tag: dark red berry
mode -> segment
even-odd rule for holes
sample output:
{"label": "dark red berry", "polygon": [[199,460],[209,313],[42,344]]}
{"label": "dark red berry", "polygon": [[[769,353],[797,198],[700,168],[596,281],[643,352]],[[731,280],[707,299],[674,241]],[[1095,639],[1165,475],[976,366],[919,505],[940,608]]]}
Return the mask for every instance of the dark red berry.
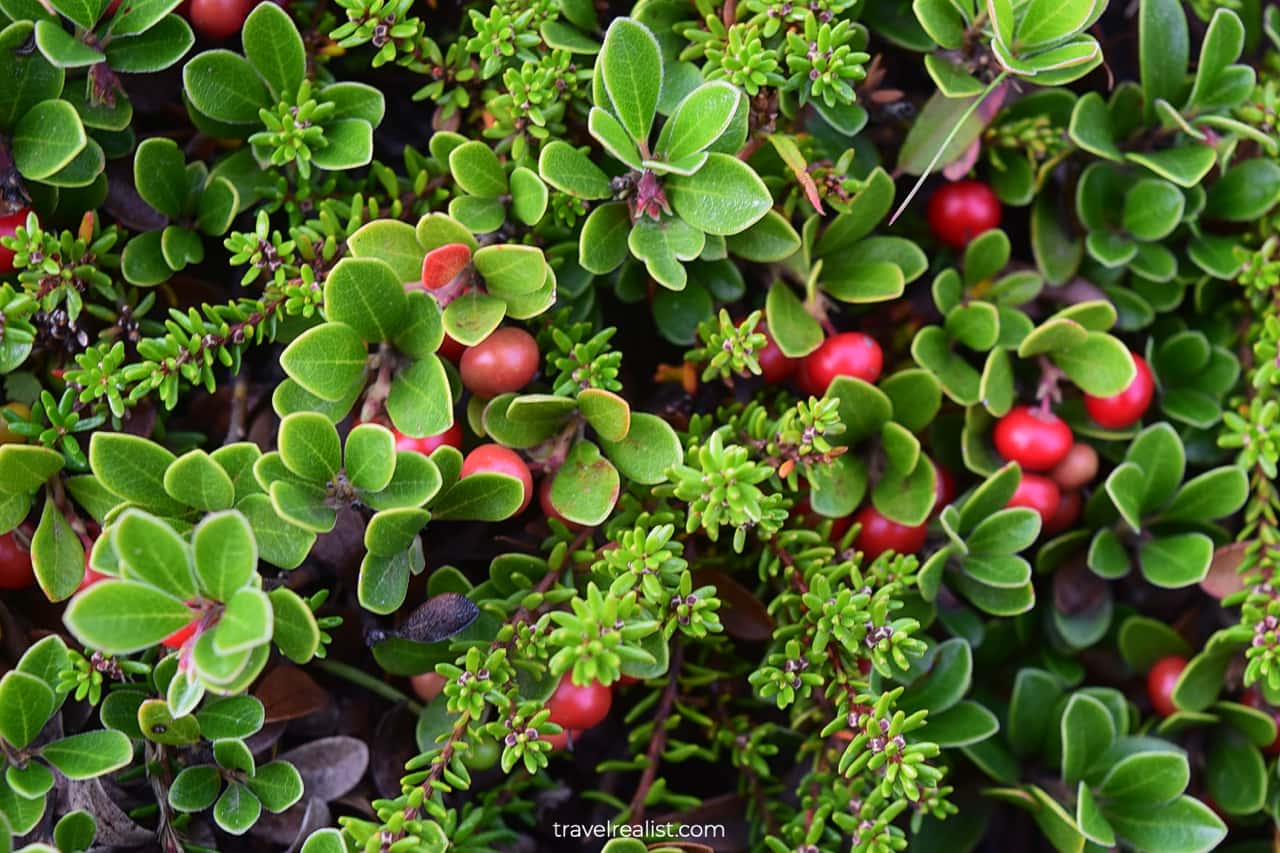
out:
{"label": "dark red berry", "polygon": [[791,358],[783,354],[763,323],[757,328],[767,339],[766,346],[756,353],[757,359],[761,369],[761,375],[764,381],[770,384],[780,384],[789,379],[795,372],[800,363],[799,359]]}
{"label": "dark red berry", "polygon": [[463,383],[472,393],[483,398],[491,398],[504,393],[519,391],[531,381],[538,371],[540,356],[537,344],[532,335],[522,329],[514,327],[503,327],[496,330],[480,343],[463,353],[460,364],[460,371]]}
{"label": "dark red berry", "polygon": [[[19,227],[25,226],[30,209],[21,208],[10,213],[0,215],[0,238],[13,237]],[[14,270],[15,252],[0,243],[0,275],[8,274]]]}
{"label": "dark red berry", "polygon": [[0,536],[0,589],[16,590],[30,588],[36,581],[30,553],[21,546],[12,532]]}

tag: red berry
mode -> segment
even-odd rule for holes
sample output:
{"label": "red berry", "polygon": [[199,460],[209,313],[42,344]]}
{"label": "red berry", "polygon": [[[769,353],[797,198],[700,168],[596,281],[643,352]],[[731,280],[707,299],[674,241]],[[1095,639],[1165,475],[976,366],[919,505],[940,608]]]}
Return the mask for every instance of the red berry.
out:
{"label": "red berry", "polygon": [[424,702],[429,702],[435,699],[443,690],[446,681],[445,677],[431,671],[417,675],[412,676],[410,680],[412,688],[417,696]]}
{"label": "red berry", "polygon": [[1156,661],[1149,672],[1147,680],[1148,695],[1155,712],[1164,717],[1170,716],[1178,710],[1173,701],[1172,696],[1179,677],[1188,664],[1187,659],[1177,656],[1169,656]]}
{"label": "red berry", "polygon": [[461,468],[460,477],[466,477],[474,473],[487,472],[505,474],[519,479],[523,485],[524,499],[515,514],[521,513],[528,506],[533,494],[532,476],[526,463],[517,453],[500,445],[490,443],[478,446],[465,457]]}
{"label": "red berry", "polygon": [[931,514],[935,515],[955,499],[957,492],[955,479],[950,470],[934,462],[936,475],[935,486],[935,503]]}
{"label": "red berry", "polygon": [[1136,369],[1134,378],[1125,390],[1115,395],[1107,397],[1096,397],[1084,394],[1084,405],[1089,415],[1098,425],[1108,429],[1123,429],[1139,421],[1150,405],[1155,391],[1154,379],[1148,364],[1142,357],[1134,354],[1133,359]]}
{"label": "red berry", "polygon": [[581,730],[591,728],[605,719],[611,707],[612,693],[610,688],[597,681],[585,686],[573,684],[570,673],[565,673],[546,705],[550,712],[549,722],[559,724],[562,728]]}
{"label": "red berry", "polygon": [[85,553],[85,571],[81,583],[77,589],[77,592],[81,592],[98,582],[107,578],[110,576],[95,571],[90,565],[91,546],[86,546]]}
{"label": "red berry", "polygon": [[496,330],[480,343],[463,353],[460,364],[462,383],[474,394],[483,398],[491,398],[504,393],[519,391],[531,381],[538,371],[540,356],[536,341],[528,332],[516,327],[503,327]]}
{"label": "red berry", "polygon": [[190,20],[194,28],[207,37],[220,40],[228,38],[239,33],[248,15],[255,5],[255,0],[190,0]]}
{"label": "red berry", "polygon": [[[802,525],[811,529],[815,528],[827,518],[814,512],[807,496],[797,498],[790,512],[790,516]],[[850,515],[832,519],[832,525],[830,533],[830,541],[839,541],[853,524],[854,516]]]}
{"label": "red berry", "polygon": [[456,364],[461,358],[466,351],[467,347],[445,333],[441,343],[437,351],[438,355],[451,361]]}
{"label": "red berry", "polygon": [[30,553],[21,547],[12,532],[0,536],[0,589],[16,590],[29,588],[35,584],[35,576]]}
{"label": "red berry", "polygon": [[956,248],[962,248],[981,233],[999,226],[1002,216],[1002,209],[999,199],[987,185],[978,181],[966,180],[948,184],[937,190],[930,199],[927,210],[927,219],[934,236],[942,242]]}
{"label": "red berry", "polygon": [[545,736],[545,740],[552,745],[553,750],[563,750],[568,748],[582,735],[580,730],[563,729],[560,733],[552,735]]}
{"label": "red berry", "polygon": [[[29,211],[26,207],[0,216],[0,238],[14,236],[18,227],[25,226]],[[0,276],[14,271],[14,260],[16,252],[0,244]]]}
{"label": "red berry", "polygon": [[1000,455],[1007,460],[1017,462],[1026,471],[1048,471],[1060,463],[1070,451],[1074,442],[1072,432],[1065,422],[1051,412],[1019,405],[997,422],[993,435],[994,444]]}
{"label": "red berry", "polygon": [[846,332],[827,337],[818,348],[801,360],[796,379],[804,393],[816,396],[822,396],[837,376],[849,376],[871,383],[877,381],[883,366],[883,357],[881,349],[874,339],[864,333]]}
{"label": "red berry", "polygon": [[1049,476],[1063,489],[1077,489],[1089,484],[1095,479],[1098,471],[1099,461],[1097,452],[1089,443],[1075,443],[1064,458],[1049,472]]}
{"label": "red berry", "polygon": [[1043,524],[1043,534],[1048,535],[1056,535],[1072,528],[1080,517],[1082,505],[1082,498],[1080,492],[1076,490],[1062,492],[1056,509],[1050,519]]}
{"label": "red berry", "polygon": [[162,645],[172,649],[180,649],[195,633],[199,623],[199,619],[193,621],[186,626],[171,634],[162,641]]}
{"label": "red berry", "polygon": [[471,263],[471,251],[469,246],[459,243],[441,246],[427,253],[424,257],[421,274],[421,280],[424,287],[429,290],[436,290],[448,284]]}
{"label": "red berry", "polygon": [[1058,509],[1062,494],[1057,484],[1049,478],[1031,473],[1023,473],[1018,486],[1005,507],[1024,507],[1033,509],[1040,515],[1043,528],[1048,526]]}
{"label": "red berry", "polygon": [[861,525],[860,531],[854,541],[854,546],[870,559],[874,559],[881,554],[891,550],[901,554],[913,554],[919,552],[924,546],[927,532],[926,525],[908,526],[889,519],[873,506],[868,505],[854,515],[854,521]]}
{"label": "red berry", "polygon": [[780,384],[789,379],[799,366],[800,360],[786,356],[780,349],[768,331],[766,325],[762,324],[757,328],[766,338],[766,345],[756,354],[761,370],[761,375],[765,382],[771,384]]}
{"label": "red berry", "polygon": [[[1257,689],[1249,689],[1244,692],[1241,698],[1241,703],[1249,707],[1260,710],[1270,715],[1280,727],[1280,710],[1268,704]],[[1280,755],[1280,728],[1278,728],[1277,736],[1272,743],[1264,748],[1265,753],[1272,756]]]}
{"label": "red berry", "polygon": [[441,446],[448,446],[461,450],[464,438],[462,428],[457,421],[444,432],[435,435],[416,438],[404,435],[394,430],[395,438],[395,446],[397,450],[412,451],[428,455]]}

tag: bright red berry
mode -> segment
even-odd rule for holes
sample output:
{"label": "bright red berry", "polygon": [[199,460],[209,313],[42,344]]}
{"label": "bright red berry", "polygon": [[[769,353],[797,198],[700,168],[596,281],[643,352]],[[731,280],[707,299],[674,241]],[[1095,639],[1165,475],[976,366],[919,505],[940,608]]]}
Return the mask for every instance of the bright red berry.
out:
{"label": "bright red berry", "polygon": [[930,199],[927,210],[927,219],[934,236],[942,242],[956,248],[962,248],[981,233],[999,226],[1002,216],[1002,209],[999,199],[989,186],[979,181],[965,180],[948,184],[937,190]]}
{"label": "bright red berry", "polygon": [[1049,478],[1031,473],[1023,473],[1018,486],[1005,507],[1024,507],[1033,509],[1040,515],[1043,529],[1049,525],[1058,509],[1062,494],[1057,484]]}
{"label": "bright red berry", "polygon": [[854,547],[863,552],[869,559],[873,559],[886,552],[891,550],[901,554],[913,554],[919,552],[925,544],[927,530],[924,524],[913,526],[903,525],[886,517],[872,505],[868,505],[855,514],[854,521],[861,526],[859,532],[854,541]]}
{"label": "bright red berry", "polygon": [[98,582],[108,578],[110,576],[95,571],[90,565],[91,546],[86,546],[85,551],[85,571],[81,583],[77,589],[77,592],[81,592]]}
{"label": "bright red berry", "polygon": [[441,446],[448,446],[461,450],[464,436],[461,426],[457,421],[444,432],[435,435],[416,438],[404,435],[394,430],[395,438],[395,446],[397,450],[412,451],[428,455]]}
{"label": "bright red berry", "polygon": [[425,255],[421,273],[421,280],[424,287],[429,290],[437,290],[452,282],[471,262],[471,248],[459,242],[438,247]]}
{"label": "bright red berry", "polygon": [[[1260,710],[1270,715],[1276,723],[1280,727],[1280,710],[1268,704],[1258,690],[1250,688],[1242,694],[1241,703],[1249,707]],[[1269,755],[1280,755],[1280,729],[1278,727],[1277,736],[1270,745],[1264,747],[1264,752]]]}
{"label": "bright red berry", "polygon": [[[14,236],[18,227],[25,226],[29,211],[26,207],[0,216],[0,238]],[[16,252],[0,244],[0,276],[14,271],[14,260]]]}
{"label": "bright red berry", "polygon": [[801,360],[786,356],[769,333],[766,325],[762,324],[757,328],[766,338],[766,344],[756,355],[761,371],[761,375],[765,382],[771,384],[780,384],[789,379],[795,372]]}
{"label": "bright red berry", "polygon": [[35,584],[35,577],[30,553],[21,547],[13,533],[11,532],[0,536],[0,589],[16,590],[29,588]]}
{"label": "bright red berry", "polygon": [[540,356],[536,341],[528,332],[516,327],[503,327],[496,330],[480,343],[464,352],[461,358],[460,371],[463,383],[473,394],[483,398],[491,398],[504,393],[519,391],[531,381],[538,371]]}
{"label": "bright red berry", "polygon": [[563,728],[581,730],[591,728],[605,719],[611,707],[612,695],[610,688],[597,681],[585,686],[581,686],[574,684],[568,672],[562,678],[547,704],[550,714],[549,721],[558,724]]}
{"label": "bright red berry", "polygon": [[240,32],[245,20],[254,7],[256,0],[190,0],[189,16],[193,27],[206,37],[219,40],[226,39]]}
{"label": "bright red berry", "polygon": [[1133,358],[1136,369],[1135,375],[1129,386],[1123,391],[1111,397],[1096,397],[1084,394],[1084,404],[1087,412],[1098,425],[1108,429],[1121,429],[1126,428],[1139,421],[1147,410],[1153,398],[1155,390],[1154,380],[1149,366],[1143,358],[1134,353]]}
{"label": "bright red berry", "polygon": [[1026,406],[1017,406],[998,421],[993,432],[993,439],[996,449],[1004,459],[1016,462],[1026,471],[1048,471],[1060,463],[1071,450],[1074,440],[1071,430],[1064,421],[1051,412]]}
{"label": "bright red berry", "polygon": [[489,443],[478,446],[465,457],[461,468],[460,477],[466,477],[474,473],[489,472],[504,474],[517,478],[522,482],[524,498],[515,515],[521,514],[528,505],[533,495],[533,484],[531,472],[522,458],[515,452],[501,445]]}
{"label": "bright red berry", "polygon": [[178,630],[171,634],[162,641],[162,645],[171,649],[180,649],[195,633],[199,624],[199,619],[195,619],[186,626]]}
{"label": "bright red berry", "polygon": [[1168,717],[1178,710],[1172,699],[1174,690],[1180,676],[1188,664],[1187,659],[1177,656],[1169,656],[1156,661],[1149,672],[1147,680],[1148,696],[1155,711],[1161,716]]}
{"label": "bright red berry", "polygon": [[815,396],[822,396],[837,376],[849,376],[871,383],[877,381],[883,367],[883,355],[880,347],[874,339],[865,334],[857,332],[844,332],[826,338],[818,348],[801,360],[796,377],[798,384],[805,393]]}

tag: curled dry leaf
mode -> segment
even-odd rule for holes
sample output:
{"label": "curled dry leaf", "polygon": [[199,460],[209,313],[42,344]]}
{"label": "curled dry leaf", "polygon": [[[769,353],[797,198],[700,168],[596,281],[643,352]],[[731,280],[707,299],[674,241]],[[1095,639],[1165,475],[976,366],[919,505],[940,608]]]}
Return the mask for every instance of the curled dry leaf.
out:
{"label": "curled dry leaf", "polygon": [[266,723],[296,719],[324,709],[333,700],[329,693],[300,668],[285,664],[273,669],[264,676],[254,694],[263,703]]}
{"label": "curled dry leaf", "polygon": [[336,736],[309,742],[280,756],[282,760],[289,761],[295,766],[302,778],[306,795],[310,798],[330,802],[342,797],[359,783],[369,765],[369,748],[364,742],[356,738],[345,736]]}

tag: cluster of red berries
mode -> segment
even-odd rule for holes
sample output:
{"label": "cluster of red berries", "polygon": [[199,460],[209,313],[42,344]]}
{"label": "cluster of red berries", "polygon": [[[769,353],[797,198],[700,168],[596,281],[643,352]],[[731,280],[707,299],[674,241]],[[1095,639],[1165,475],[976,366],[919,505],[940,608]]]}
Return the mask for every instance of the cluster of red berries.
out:
{"label": "cluster of red berries", "polygon": [[[1076,442],[1070,426],[1046,407],[1018,406],[997,421],[993,434],[994,447],[1003,459],[1018,463],[1022,470],[1021,481],[1008,505],[1032,508],[1040,514],[1044,531],[1052,535],[1069,529],[1078,518],[1082,503],[1080,489],[1092,481],[1098,473],[1098,455],[1090,445]],[[1144,358],[1133,354],[1136,371],[1134,378],[1124,391],[1109,397],[1084,396],[1085,409],[1098,425],[1108,429],[1125,429],[1140,421],[1152,401],[1155,388],[1152,374]]]}

